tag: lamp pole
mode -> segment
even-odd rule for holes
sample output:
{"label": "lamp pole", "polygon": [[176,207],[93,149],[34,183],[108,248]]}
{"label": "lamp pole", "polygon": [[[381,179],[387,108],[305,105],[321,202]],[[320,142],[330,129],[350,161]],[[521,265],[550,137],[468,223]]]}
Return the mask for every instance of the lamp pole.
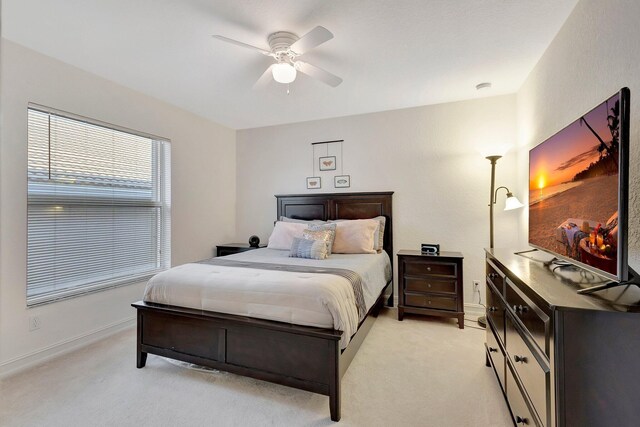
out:
{"label": "lamp pole", "polygon": [[492,249],[494,246],[494,202],[495,180],[495,168],[497,160],[503,156],[494,155],[490,156],[485,157],[491,162],[491,186],[489,207],[490,217],[490,248]]}

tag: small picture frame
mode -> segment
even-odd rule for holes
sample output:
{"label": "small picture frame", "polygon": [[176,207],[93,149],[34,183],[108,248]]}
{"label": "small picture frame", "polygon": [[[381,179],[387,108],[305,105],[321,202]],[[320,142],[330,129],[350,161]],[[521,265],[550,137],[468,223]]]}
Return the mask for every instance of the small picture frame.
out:
{"label": "small picture frame", "polygon": [[319,157],[319,170],[321,171],[325,171],[336,170],[336,157],[334,156],[327,156],[323,157]]}
{"label": "small picture frame", "polygon": [[337,188],[349,188],[350,186],[350,175],[338,175],[334,177],[334,187]]}
{"label": "small picture frame", "polygon": [[319,177],[307,177],[306,179],[306,183],[307,189],[320,189],[321,187],[321,178]]}

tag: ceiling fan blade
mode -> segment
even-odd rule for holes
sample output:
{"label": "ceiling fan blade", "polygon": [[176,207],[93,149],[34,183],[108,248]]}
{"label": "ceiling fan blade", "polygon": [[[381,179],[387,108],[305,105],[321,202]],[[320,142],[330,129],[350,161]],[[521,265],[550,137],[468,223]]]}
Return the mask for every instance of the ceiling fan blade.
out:
{"label": "ceiling fan blade", "polygon": [[262,75],[256,82],[253,87],[254,89],[258,89],[264,87],[273,80],[272,71],[272,70],[275,65],[276,64],[271,64],[265,71]]}
{"label": "ceiling fan blade", "polygon": [[333,34],[328,30],[322,26],[318,26],[303,36],[290,46],[290,49],[297,54],[300,55],[317,46],[333,38]]}
{"label": "ceiling fan blade", "polygon": [[341,84],[343,80],[339,77],[325,70],[305,62],[301,61],[297,61],[295,64],[296,68],[301,72],[311,77],[319,80],[333,87],[336,87]]}
{"label": "ceiling fan blade", "polygon": [[238,46],[243,47],[257,51],[262,54],[267,56],[271,55],[271,52],[261,48],[254,46],[235,40],[219,35],[213,35],[212,37],[225,42],[233,44]]}

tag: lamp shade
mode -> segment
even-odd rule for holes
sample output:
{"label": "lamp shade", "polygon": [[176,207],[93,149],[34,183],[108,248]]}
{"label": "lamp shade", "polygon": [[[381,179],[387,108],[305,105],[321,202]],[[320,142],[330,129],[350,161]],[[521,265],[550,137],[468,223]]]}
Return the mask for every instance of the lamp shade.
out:
{"label": "lamp shade", "polygon": [[504,211],[512,210],[520,208],[524,206],[512,193],[508,193],[506,201]]}
{"label": "lamp shade", "polygon": [[272,67],[272,74],[275,81],[281,83],[285,84],[293,82],[295,80],[297,73],[296,69],[290,64],[285,62],[280,63],[276,64]]}
{"label": "lamp shade", "polygon": [[505,143],[487,143],[489,144],[484,144],[477,148],[479,152],[484,158],[491,156],[498,156],[502,157],[510,150],[510,145]]}

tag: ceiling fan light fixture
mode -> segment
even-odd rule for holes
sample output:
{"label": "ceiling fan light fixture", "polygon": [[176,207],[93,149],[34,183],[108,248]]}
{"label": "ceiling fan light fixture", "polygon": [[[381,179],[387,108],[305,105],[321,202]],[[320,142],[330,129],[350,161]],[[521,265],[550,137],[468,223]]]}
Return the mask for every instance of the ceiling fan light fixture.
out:
{"label": "ceiling fan light fixture", "polygon": [[272,67],[272,74],[275,81],[279,83],[286,84],[293,82],[295,80],[297,73],[296,69],[291,64],[284,62],[276,64]]}

